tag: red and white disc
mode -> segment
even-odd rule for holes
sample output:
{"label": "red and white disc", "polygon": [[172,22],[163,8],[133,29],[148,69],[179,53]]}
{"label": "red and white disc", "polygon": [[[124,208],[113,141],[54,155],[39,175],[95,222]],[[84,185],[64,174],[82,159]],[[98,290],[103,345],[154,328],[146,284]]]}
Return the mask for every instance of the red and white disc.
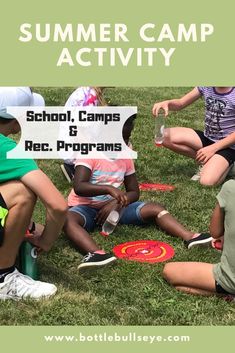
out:
{"label": "red and white disc", "polygon": [[168,260],[174,256],[174,250],[169,244],[162,242],[154,240],[140,240],[138,241],[128,242],[117,245],[113,249],[114,254],[119,258],[126,259],[126,260],[142,262],[151,263],[162,262]]}
{"label": "red and white disc", "polygon": [[139,185],[139,189],[142,191],[173,191],[175,188],[175,186],[166,184],[144,183],[140,183]]}

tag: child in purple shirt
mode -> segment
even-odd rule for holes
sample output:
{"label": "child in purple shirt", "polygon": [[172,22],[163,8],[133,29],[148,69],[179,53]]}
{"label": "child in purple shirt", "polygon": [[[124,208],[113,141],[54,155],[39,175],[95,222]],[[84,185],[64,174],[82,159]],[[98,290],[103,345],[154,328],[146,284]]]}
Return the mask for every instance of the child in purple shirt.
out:
{"label": "child in purple shirt", "polygon": [[200,180],[200,184],[211,186],[221,183],[224,179],[233,165],[235,160],[235,91],[234,87],[195,87],[194,89],[179,99],[166,100],[166,101],[155,103],[152,110],[153,114],[157,116],[160,109],[165,110],[165,116],[167,116],[169,110],[176,111],[180,110],[189,105],[201,97],[203,97],[205,102],[205,125],[204,132],[190,128],[179,127],[169,128],[165,130],[165,137],[163,142],[163,146],[170,149],[175,152],[195,159],[200,164],[200,171],[198,175],[193,176],[192,180]]}

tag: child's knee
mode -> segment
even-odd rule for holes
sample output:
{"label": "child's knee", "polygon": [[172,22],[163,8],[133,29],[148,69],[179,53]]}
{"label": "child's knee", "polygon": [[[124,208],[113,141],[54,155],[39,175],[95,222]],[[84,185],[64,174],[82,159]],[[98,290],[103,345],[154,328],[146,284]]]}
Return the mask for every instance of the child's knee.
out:
{"label": "child's knee", "polygon": [[152,202],[148,203],[144,206],[142,208],[140,212],[141,212],[142,219],[143,218],[158,217],[158,216],[161,212],[165,210],[165,209],[161,204],[155,203],[150,203]]}
{"label": "child's knee", "polygon": [[167,147],[171,146],[173,142],[171,138],[170,129],[168,128],[167,127],[164,131],[164,135],[163,146],[166,147]]}
{"label": "child's knee", "polygon": [[71,212],[67,212],[64,225],[63,228],[64,231],[66,231],[71,224],[76,223],[75,220],[75,218]]}
{"label": "child's knee", "polygon": [[200,180],[200,184],[204,186],[212,186],[217,185],[218,181],[214,176],[206,175],[201,175]]}
{"label": "child's knee", "polygon": [[36,202],[36,195],[28,188],[22,183],[19,183],[17,187],[18,194],[17,195],[16,204],[21,207],[29,206],[30,205],[34,205]]}
{"label": "child's knee", "polygon": [[153,205],[153,209],[155,212],[154,216],[159,220],[161,217],[168,213],[168,211],[166,211],[165,207],[160,204],[156,203],[154,204]]}
{"label": "child's knee", "polygon": [[174,272],[175,264],[173,263],[168,263],[164,266],[163,273],[163,278],[169,283],[173,285],[174,283]]}
{"label": "child's knee", "polygon": [[66,215],[66,217],[63,229],[65,233],[68,233],[70,228],[73,227],[79,228],[83,226],[84,224],[84,219],[78,214],[77,213],[68,211]]}

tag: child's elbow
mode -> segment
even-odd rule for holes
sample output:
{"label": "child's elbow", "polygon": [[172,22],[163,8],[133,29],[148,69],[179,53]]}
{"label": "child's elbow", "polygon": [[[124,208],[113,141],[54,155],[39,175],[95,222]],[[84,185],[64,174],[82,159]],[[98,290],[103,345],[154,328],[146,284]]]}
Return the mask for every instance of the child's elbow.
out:
{"label": "child's elbow", "polygon": [[135,195],[134,200],[135,198],[134,202],[138,201],[140,196],[140,192],[139,189],[135,191]]}
{"label": "child's elbow", "polygon": [[138,191],[136,193],[136,201],[138,201],[140,197],[140,190],[138,188]]}
{"label": "child's elbow", "polygon": [[83,188],[82,184],[78,183],[80,184],[74,185],[74,190],[75,194],[79,196],[83,196]]}
{"label": "child's elbow", "polygon": [[78,187],[74,187],[74,191],[76,195],[81,196],[80,193],[80,188]]}

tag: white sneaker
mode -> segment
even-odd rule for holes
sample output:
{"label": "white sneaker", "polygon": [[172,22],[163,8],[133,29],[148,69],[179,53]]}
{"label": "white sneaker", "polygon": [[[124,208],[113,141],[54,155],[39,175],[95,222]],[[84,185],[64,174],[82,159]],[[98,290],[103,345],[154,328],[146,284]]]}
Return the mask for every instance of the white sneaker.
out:
{"label": "white sneaker", "polygon": [[199,181],[201,176],[201,171],[203,167],[203,165],[200,165],[198,168],[197,173],[196,171],[196,175],[195,173],[191,178],[191,181]]}
{"label": "white sneaker", "polygon": [[7,299],[12,299],[16,300],[28,298],[36,299],[45,298],[51,296],[55,294],[57,290],[56,286],[52,284],[33,280],[33,279],[27,276],[22,274],[16,269],[14,271],[6,276],[3,283],[0,283],[0,299],[4,300]]}

